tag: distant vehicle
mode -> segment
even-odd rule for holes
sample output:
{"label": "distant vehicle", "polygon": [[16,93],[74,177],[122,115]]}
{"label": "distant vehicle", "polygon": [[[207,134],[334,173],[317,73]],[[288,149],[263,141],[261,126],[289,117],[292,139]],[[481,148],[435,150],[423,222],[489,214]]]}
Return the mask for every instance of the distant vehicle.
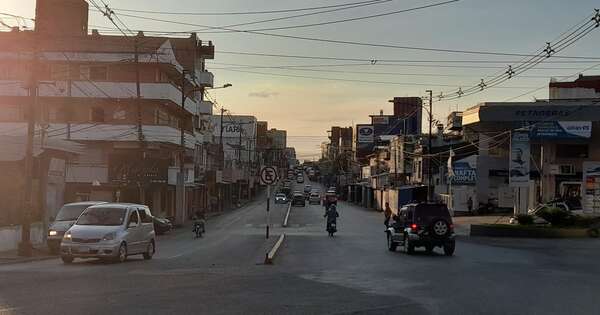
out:
{"label": "distant vehicle", "polygon": [[153,217],[153,223],[155,232],[157,235],[161,235],[169,232],[172,230],[173,226],[170,220],[165,218]]}
{"label": "distant vehicle", "polygon": [[431,253],[435,247],[442,247],[446,256],[450,256],[454,254],[455,248],[455,237],[452,220],[450,213],[446,205],[442,204],[420,203],[422,204],[409,204],[401,209],[399,215],[394,216],[395,221],[386,231],[388,250],[395,251],[398,245],[402,245],[407,254],[413,254],[416,247],[425,247],[427,252]]}
{"label": "distant vehicle", "polygon": [[284,193],[277,193],[275,196],[275,203],[278,204],[284,204],[288,202],[287,197],[288,196]]}
{"label": "distant vehicle", "polygon": [[323,201],[323,205],[325,208],[326,209],[332,204],[338,205],[337,204],[337,196],[335,193],[335,192],[328,191],[325,195]]}
{"label": "distant vehicle", "polygon": [[297,177],[297,183],[304,183],[304,177],[301,175]]}
{"label": "distant vehicle", "polygon": [[310,193],[309,202],[309,204],[320,204],[321,200],[320,193],[314,191]]}
{"label": "distant vehicle", "polygon": [[100,201],[87,201],[85,202],[79,202],[66,204],[62,206],[57,215],[49,227],[47,239],[47,244],[51,253],[58,254],[60,250],[60,245],[66,231],[72,226],[83,211],[87,208],[94,205],[105,203]]}
{"label": "distant vehicle", "polygon": [[330,186],[332,187],[329,187],[327,191],[331,191],[335,193],[337,193],[336,187],[334,186]]}
{"label": "distant vehicle", "polygon": [[151,259],[155,252],[155,232],[153,222],[153,217],[148,207],[143,205],[122,203],[106,203],[89,207],[83,211],[73,226],[65,233],[61,245],[61,258],[65,264],[72,263],[75,258],[91,258],[110,259],[123,263],[130,255],[142,254],[145,259]]}
{"label": "distant vehicle", "polygon": [[303,194],[299,192],[295,192],[292,197],[292,203],[291,201],[292,206],[300,206],[305,207],[306,205],[306,200]]}

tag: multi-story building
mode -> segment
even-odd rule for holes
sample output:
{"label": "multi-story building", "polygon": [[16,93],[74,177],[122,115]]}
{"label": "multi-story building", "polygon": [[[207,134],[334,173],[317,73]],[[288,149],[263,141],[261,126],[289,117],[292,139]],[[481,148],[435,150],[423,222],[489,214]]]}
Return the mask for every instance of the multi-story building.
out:
{"label": "multi-story building", "polygon": [[[36,141],[43,143],[51,139],[60,139],[78,142],[84,146],[82,153],[66,165],[65,201],[90,200],[102,200],[146,203],[158,215],[173,216],[181,223],[193,210],[206,207],[206,193],[196,179],[202,170],[195,166],[195,154],[202,152],[205,140],[201,135],[205,126],[203,118],[211,104],[203,100],[203,89],[213,85],[213,74],[205,70],[205,60],[214,58],[213,43],[200,41],[194,33],[185,38],[153,37],[139,33],[135,36],[117,36],[103,35],[95,30],[88,31],[88,4],[82,0],[37,0],[35,31],[20,31],[0,32],[0,130],[22,136],[27,132],[28,107],[33,107],[36,124]],[[185,193],[176,194],[178,176],[185,183]]]}

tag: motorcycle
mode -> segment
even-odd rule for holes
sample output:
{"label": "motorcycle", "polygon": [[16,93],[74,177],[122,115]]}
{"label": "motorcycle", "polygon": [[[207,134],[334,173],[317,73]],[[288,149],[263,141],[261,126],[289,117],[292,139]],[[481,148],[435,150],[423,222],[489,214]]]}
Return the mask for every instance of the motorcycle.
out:
{"label": "motorcycle", "polygon": [[205,233],[205,227],[203,222],[201,221],[197,221],[193,223],[193,228],[192,232],[195,234],[195,238],[199,238],[202,237],[202,234]]}
{"label": "motorcycle", "polygon": [[330,237],[333,237],[335,232],[337,232],[337,229],[336,222],[329,222],[327,226],[327,232],[328,232]]}

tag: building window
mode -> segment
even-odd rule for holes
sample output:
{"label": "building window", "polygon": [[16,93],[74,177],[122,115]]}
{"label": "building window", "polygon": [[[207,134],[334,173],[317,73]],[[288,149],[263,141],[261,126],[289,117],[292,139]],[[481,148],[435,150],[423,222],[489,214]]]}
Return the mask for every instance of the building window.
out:
{"label": "building window", "polygon": [[105,112],[103,108],[97,107],[93,107],[91,110],[91,117],[90,117],[92,122],[104,122],[105,120]]}
{"label": "building window", "polygon": [[85,65],[87,66],[81,66],[80,69],[80,78],[85,80],[88,79],[94,81],[105,81],[109,78],[107,78],[108,71],[106,66],[89,66]]}
{"label": "building window", "polygon": [[51,80],[65,80],[68,78],[69,74],[69,68],[68,64],[52,64],[50,68],[50,74]]}
{"label": "building window", "polygon": [[169,113],[161,109],[156,109],[155,114],[155,124],[158,125],[169,125]]}
{"label": "building window", "polygon": [[556,158],[588,158],[589,155],[588,150],[588,144],[556,144]]}

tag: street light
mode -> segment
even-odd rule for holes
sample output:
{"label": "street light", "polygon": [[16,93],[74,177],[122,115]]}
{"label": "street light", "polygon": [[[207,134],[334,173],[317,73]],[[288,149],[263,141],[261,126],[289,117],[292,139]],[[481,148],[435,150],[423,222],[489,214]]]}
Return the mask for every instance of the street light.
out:
{"label": "street light", "polygon": [[230,83],[227,83],[222,86],[218,87],[214,87],[204,88],[207,90],[212,90],[219,89],[228,88],[234,86]]}
{"label": "street light", "polygon": [[428,162],[428,201],[432,201],[433,192],[432,183],[432,159],[431,155],[432,151],[432,123],[433,119],[432,112],[432,95],[433,91],[431,90],[426,90],[427,93],[429,93],[429,126],[428,149],[428,153],[430,156]]}

